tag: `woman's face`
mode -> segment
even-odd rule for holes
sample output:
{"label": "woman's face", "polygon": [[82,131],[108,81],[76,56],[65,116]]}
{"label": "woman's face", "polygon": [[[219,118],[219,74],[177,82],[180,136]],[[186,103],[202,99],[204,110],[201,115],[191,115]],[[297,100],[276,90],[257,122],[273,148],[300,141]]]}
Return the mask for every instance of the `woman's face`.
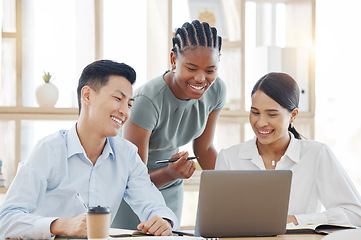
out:
{"label": "woman's face", "polygon": [[289,139],[288,128],[289,124],[296,118],[298,112],[297,108],[290,112],[285,108],[280,105],[261,90],[257,90],[252,96],[252,104],[249,117],[250,123],[259,143],[264,145],[271,144],[288,144]]}
{"label": "woman's face", "polygon": [[205,92],[212,84],[215,80],[217,76],[218,65],[219,61],[219,53],[215,48],[205,47],[201,46],[201,47],[190,48],[179,54],[177,59],[174,54],[171,54],[171,62],[174,69],[175,65],[175,72],[174,76],[175,82],[173,92],[177,98],[185,100],[188,99],[198,99],[202,97]]}

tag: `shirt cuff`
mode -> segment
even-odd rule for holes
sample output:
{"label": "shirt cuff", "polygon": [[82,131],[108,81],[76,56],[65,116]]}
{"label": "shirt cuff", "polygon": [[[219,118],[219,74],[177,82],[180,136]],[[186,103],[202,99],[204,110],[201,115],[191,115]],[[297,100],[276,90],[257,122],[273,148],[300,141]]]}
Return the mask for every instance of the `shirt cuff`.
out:
{"label": "shirt cuff", "polygon": [[174,224],[173,221],[167,218],[162,218],[165,220],[169,222],[172,228],[173,228]]}
{"label": "shirt cuff", "polygon": [[178,220],[174,214],[174,217],[169,215],[169,214],[167,215],[160,215],[161,217],[162,218],[168,221],[168,223],[169,221],[172,227],[172,230],[178,230],[180,228],[180,224],[179,224]]}
{"label": "shirt cuff", "polygon": [[39,218],[36,222],[34,229],[35,236],[37,236],[37,238],[44,239],[48,239],[52,237],[53,237],[53,235],[50,231],[50,226],[53,221],[57,219],[57,217],[45,217],[43,218]]}

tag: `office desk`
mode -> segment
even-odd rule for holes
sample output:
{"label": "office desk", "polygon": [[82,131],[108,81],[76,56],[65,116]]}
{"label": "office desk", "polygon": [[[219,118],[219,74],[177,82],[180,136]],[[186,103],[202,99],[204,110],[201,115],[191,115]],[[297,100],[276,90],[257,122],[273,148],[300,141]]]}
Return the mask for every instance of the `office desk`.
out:
{"label": "office desk", "polygon": [[[219,240],[321,240],[326,235],[312,234],[289,234],[285,235],[281,235],[272,237],[249,237],[229,238],[219,238]],[[187,236],[181,237],[182,236],[164,237],[158,237],[154,236],[152,237],[135,237],[115,238],[110,238],[115,240],[115,239],[119,240],[126,239],[131,240],[129,239],[138,240],[136,239],[143,240],[147,239],[145,240],[160,239],[169,239],[167,240],[176,239],[182,239],[187,240],[197,239],[197,237],[191,237]]]}
{"label": "office desk", "polygon": [[[320,240],[324,237],[326,237],[324,235],[312,234],[302,234],[294,235],[289,234],[285,235],[281,235],[273,237],[249,237],[229,238],[218,238],[221,240]],[[171,239],[178,240],[182,239],[186,240],[190,240],[197,239],[196,237],[188,237],[186,236],[182,237],[178,236],[170,237],[159,237],[153,236],[155,237],[135,237],[115,238],[110,238],[113,240],[117,239],[120,240],[131,240],[131,239],[135,240],[139,239],[140,240],[164,239],[173,240]]]}
{"label": "office desk", "polygon": [[[284,235],[280,235],[272,237],[250,237],[228,238],[220,238],[218,239],[225,240],[321,240],[326,235],[314,234],[286,234]],[[111,228],[110,230],[110,234],[112,235],[128,233],[133,233],[134,231],[133,230],[119,229]],[[158,238],[156,237],[150,237],[138,236],[140,237],[110,238],[120,240],[125,239],[131,239],[136,240],[147,239]],[[173,237],[168,237],[170,239],[182,239],[189,240],[194,239],[196,238],[184,236],[184,237],[179,236],[175,236]],[[161,239],[166,239],[167,237],[161,237],[158,239],[163,238]]]}
{"label": "office desk", "polygon": [[[281,235],[273,237],[249,237],[229,238],[219,238],[219,240],[320,240],[324,237],[326,237],[324,235],[320,235],[314,234],[315,235],[306,234],[292,235],[289,234],[285,235]],[[195,237],[188,237],[186,236],[182,237],[178,236],[170,237],[158,237],[155,236],[151,237],[133,237],[115,238],[111,238],[111,240],[138,240],[136,239],[143,240],[150,240],[154,239],[161,240],[159,239],[172,240],[181,240],[179,239],[189,240],[198,239]]]}
{"label": "office desk", "polygon": [[[273,237],[250,237],[230,238],[220,238],[220,240],[321,240],[326,235],[312,234],[289,234],[285,235],[281,235]],[[152,238],[157,239],[157,237],[124,237],[120,238],[109,238],[112,239],[116,239],[120,240],[133,239],[133,240],[142,239],[152,240]],[[189,240],[193,238],[191,237],[182,237],[183,238],[181,239]],[[8,240],[20,240],[18,239],[5,239]],[[168,237],[160,237],[165,239]],[[172,239],[172,236],[167,238]],[[177,239],[181,238],[181,237],[177,237]],[[73,240],[77,240],[75,239],[70,239]],[[83,239],[78,239],[81,240],[85,240]]]}
{"label": "office desk", "polygon": [[285,235],[281,235],[273,237],[251,237],[233,238],[221,238],[219,239],[226,240],[321,240],[326,235],[312,234],[287,234]]}

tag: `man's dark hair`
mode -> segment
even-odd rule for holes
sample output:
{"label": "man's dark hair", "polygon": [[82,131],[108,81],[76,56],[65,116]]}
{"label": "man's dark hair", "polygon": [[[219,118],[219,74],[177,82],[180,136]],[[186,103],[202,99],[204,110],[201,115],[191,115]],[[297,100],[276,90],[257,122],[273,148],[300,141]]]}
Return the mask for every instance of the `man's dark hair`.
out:
{"label": "man's dark hair", "polygon": [[81,110],[81,90],[84,86],[88,86],[96,91],[108,83],[110,75],[120,76],[125,78],[133,85],[136,79],[136,73],[134,69],[128,65],[124,63],[120,63],[109,60],[100,60],[92,63],[85,67],[79,79],[77,91],[78,102],[79,110],[79,115]]}

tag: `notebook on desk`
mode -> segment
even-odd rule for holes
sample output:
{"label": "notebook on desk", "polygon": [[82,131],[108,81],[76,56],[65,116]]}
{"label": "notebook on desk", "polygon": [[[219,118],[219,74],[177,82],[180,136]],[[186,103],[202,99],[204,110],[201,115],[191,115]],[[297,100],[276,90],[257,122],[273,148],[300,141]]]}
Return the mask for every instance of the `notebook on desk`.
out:
{"label": "notebook on desk", "polygon": [[201,175],[195,231],[195,236],[210,237],[231,237],[254,236],[270,236],[284,234],[286,230],[287,219],[292,172],[289,170],[254,170],[250,171],[238,170],[204,170]]}

